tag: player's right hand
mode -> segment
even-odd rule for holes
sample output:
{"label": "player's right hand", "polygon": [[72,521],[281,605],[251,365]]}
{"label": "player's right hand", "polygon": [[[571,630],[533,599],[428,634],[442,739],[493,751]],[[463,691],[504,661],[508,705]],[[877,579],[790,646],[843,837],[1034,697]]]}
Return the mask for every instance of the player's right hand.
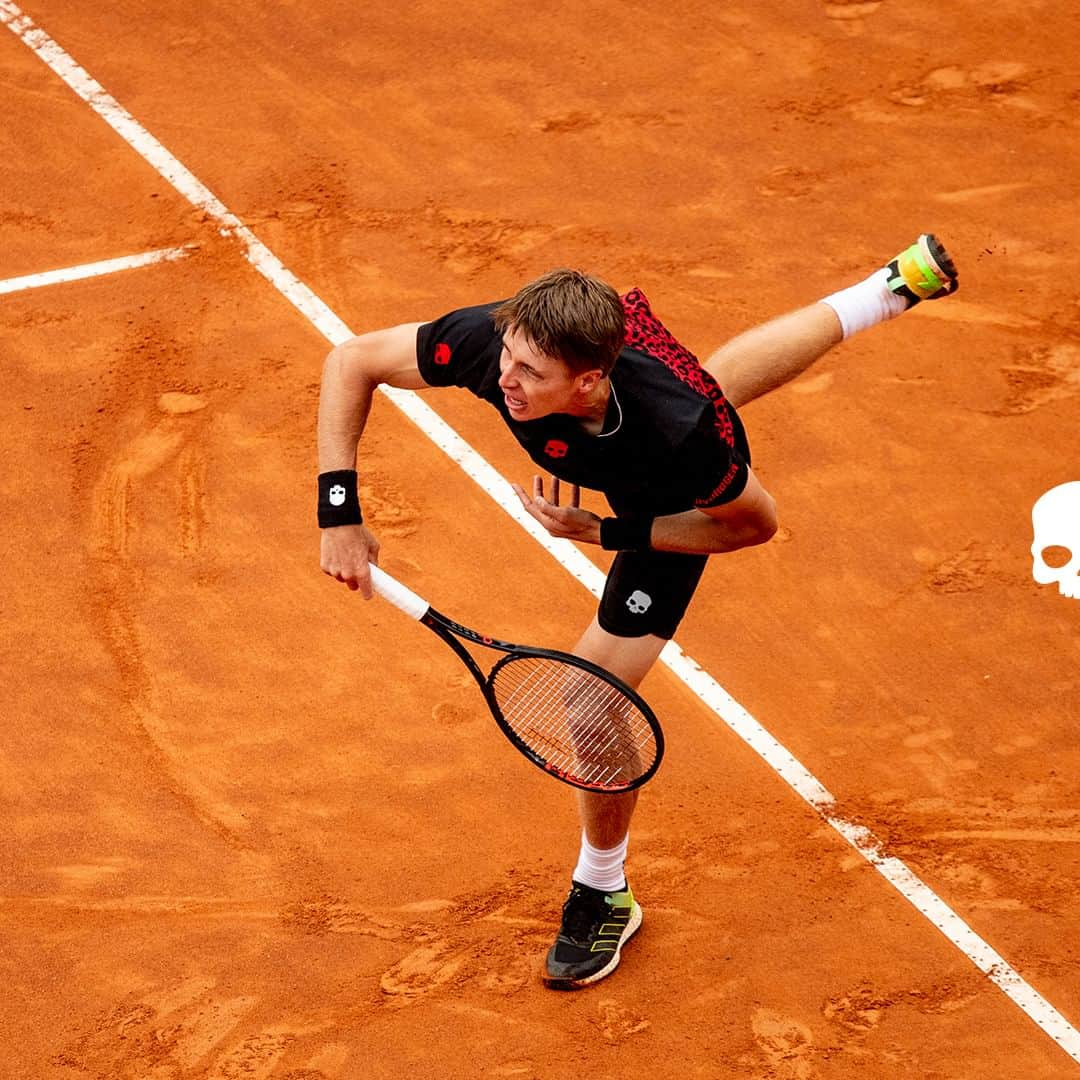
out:
{"label": "player's right hand", "polygon": [[374,594],[370,575],[369,564],[377,565],[380,545],[375,536],[364,525],[343,525],[321,530],[321,568],[324,573],[338,581],[343,582],[353,591],[359,590],[366,599],[371,599]]}

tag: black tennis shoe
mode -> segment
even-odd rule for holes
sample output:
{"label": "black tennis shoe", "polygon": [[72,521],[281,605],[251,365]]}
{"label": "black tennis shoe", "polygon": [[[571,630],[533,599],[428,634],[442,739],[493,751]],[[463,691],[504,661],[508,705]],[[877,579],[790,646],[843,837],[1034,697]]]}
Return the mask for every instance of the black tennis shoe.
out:
{"label": "black tennis shoe", "polygon": [[564,906],[560,931],[547,956],[543,983],[551,989],[570,990],[584,987],[609,975],[619,964],[622,947],[642,924],[642,912],[627,884],[623,890],[611,893],[600,891],[574,881]]}

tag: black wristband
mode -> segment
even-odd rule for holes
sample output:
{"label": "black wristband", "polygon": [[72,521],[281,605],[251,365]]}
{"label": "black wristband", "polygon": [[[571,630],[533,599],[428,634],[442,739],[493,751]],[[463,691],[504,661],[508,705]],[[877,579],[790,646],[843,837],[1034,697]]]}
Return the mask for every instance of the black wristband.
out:
{"label": "black wristband", "polygon": [[600,530],[601,547],[606,550],[618,551],[622,550],[639,551],[651,550],[651,531],[654,517],[642,515],[631,515],[622,517],[606,518],[601,521]]}
{"label": "black wristband", "polygon": [[320,529],[344,525],[361,524],[363,520],[357,490],[357,474],[355,470],[335,470],[318,474],[318,522]]}

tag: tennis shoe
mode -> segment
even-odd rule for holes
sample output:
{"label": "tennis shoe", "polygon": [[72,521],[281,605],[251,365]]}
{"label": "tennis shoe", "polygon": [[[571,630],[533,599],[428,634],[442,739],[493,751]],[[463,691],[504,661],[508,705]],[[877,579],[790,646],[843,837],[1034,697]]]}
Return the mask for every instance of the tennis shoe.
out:
{"label": "tennis shoe", "polygon": [[547,955],[544,984],[551,989],[566,990],[578,989],[600,980],[613,972],[620,962],[622,947],[642,924],[642,912],[627,884],[623,890],[609,893],[572,881],[572,886],[563,908],[562,922],[558,936]]}
{"label": "tennis shoe", "polygon": [[937,299],[955,292],[958,287],[958,274],[953,261],[940,241],[932,234],[921,234],[918,240],[894,258],[887,266],[888,272],[887,286],[890,290],[906,299],[909,307],[924,300]]}

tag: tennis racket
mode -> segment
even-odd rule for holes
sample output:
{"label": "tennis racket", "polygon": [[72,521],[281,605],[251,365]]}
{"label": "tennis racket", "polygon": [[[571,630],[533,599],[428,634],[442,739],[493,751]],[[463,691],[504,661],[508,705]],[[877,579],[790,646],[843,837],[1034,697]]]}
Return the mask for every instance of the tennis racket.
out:
{"label": "tennis racket", "polygon": [[[569,653],[508,643],[480,634],[444,616],[386,572],[371,565],[372,586],[379,595],[437,634],[459,657],[476,680],[498,726],[514,747],[547,773],[576,788],[592,792],[620,793],[638,788],[654,775],[665,751],[662,730],[651,708],[632,688],[601,667]],[[504,653],[486,674],[466,647],[465,642]]]}

